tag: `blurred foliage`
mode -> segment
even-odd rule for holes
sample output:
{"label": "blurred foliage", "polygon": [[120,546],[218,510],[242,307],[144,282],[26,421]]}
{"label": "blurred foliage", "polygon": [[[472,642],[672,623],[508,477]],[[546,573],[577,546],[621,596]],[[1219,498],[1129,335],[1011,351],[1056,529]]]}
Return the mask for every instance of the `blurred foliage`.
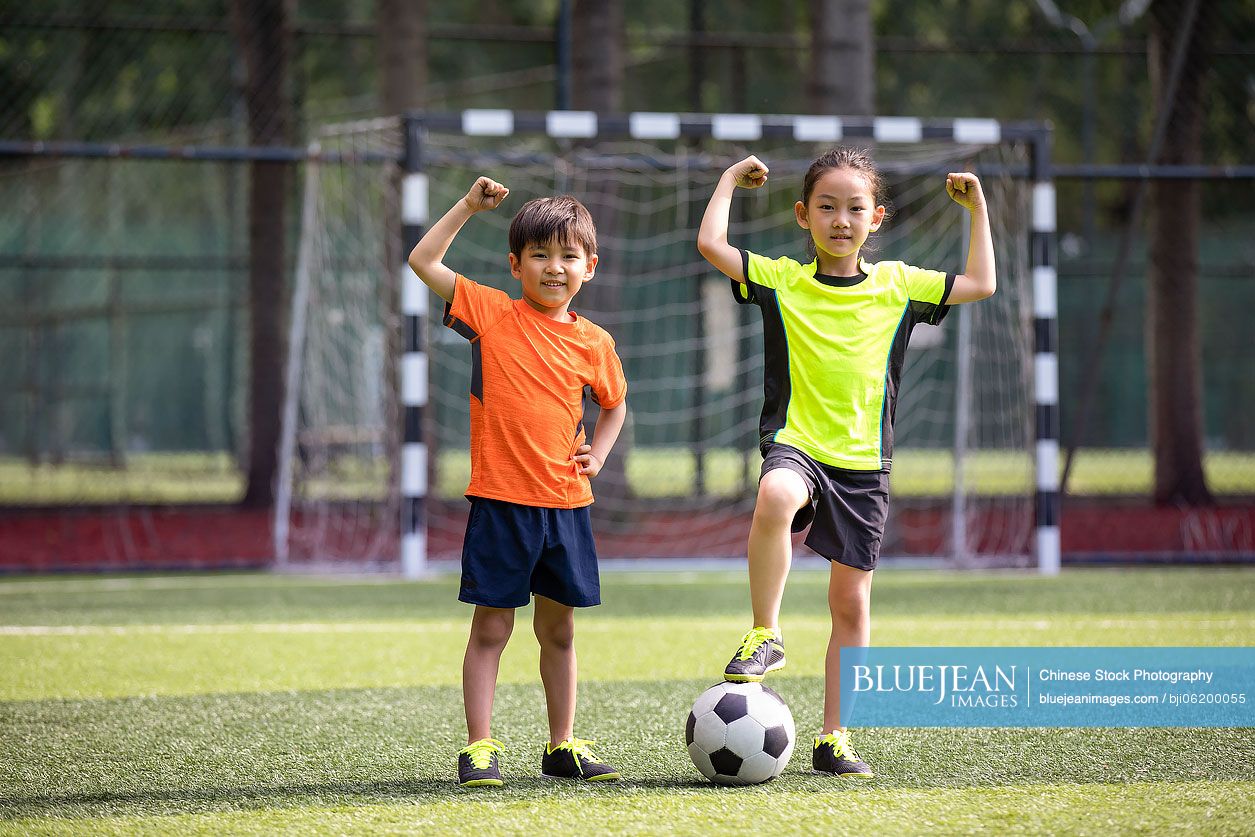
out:
{"label": "blurred foliage", "polygon": [[[237,117],[239,73],[223,0],[46,0],[34,6],[21,0],[0,0],[0,137],[112,139],[138,134],[151,136]],[[1032,0],[884,0],[872,3],[877,40],[877,100],[881,114],[1052,120],[1058,129],[1060,160],[1078,158],[1077,131],[1086,92],[1082,41],[1076,34],[1050,24]],[[765,0],[753,4],[729,1],[703,3],[706,34],[719,44],[693,49],[685,42],[690,4],[667,0],[637,0],[628,11],[626,109],[804,112],[808,17],[806,0]],[[529,71],[554,69],[553,28],[558,0],[485,0],[476,4],[429,0],[431,99],[436,107],[484,106],[541,109],[553,106],[553,78],[531,78]],[[299,79],[291,93],[305,112],[370,113],[378,88],[372,0],[303,0],[296,4]],[[1093,86],[1101,147],[1098,160],[1135,160],[1151,125],[1146,68],[1146,17],[1119,26],[1112,0],[1060,0],[1060,8],[1098,33]],[[1251,159],[1252,51],[1255,47],[1255,0],[1227,0],[1214,9],[1220,17],[1207,101],[1209,157],[1220,163]],[[694,52],[703,59],[706,79],[699,102],[689,101],[689,72]]]}
{"label": "blurred foliage", "polygon": [[[972,116],[1052,122],[1058,162],[1084,161],[1083,126],[1092,117],[1093,161],[1143,163],[1154,121],[1148,84],[1145,16],[1120,25],[1112,0],[1062,0],[1056,5],[1096,33],[1095,52],[1087,57],[1075,32],[1052,25],[1033,0],[897,0],[872,2],[877,40],[875,101],[880,114],[931,117]],[[222,0],[49,0],[33,6],[20,0],[0,0],[0,138],[245,142],[242,75]],[[750,4],[725,0],[702,4],[705,34],[715,45],[695,47],[688,44],[689,2],[639,0],[627,12],[624,105],[626,110],[806,113],[808,5],[805,0],[767,0]],[[498,107],[538,110],[552,108],[557,70],[552,35],[558,0],[487,0],[476,4],[428,0],[430,108]],[[323,122],[377,115],[379,88],[373,0],[302,0],[296,4],[296,66],[290,90],[301,129],[307,134]],[[1219,165],[1255,160],[1255,63],[1255,0],[1227,0],[1212,9],[1220,17],[1202,102],[1207,162]],[[1130,193],[1126,183],[1109,182],[1086,194],[1116,224],[1127,216]],[[1255,211],[1255,192],[1242,199],[1212,210],[1223,213]],[[1093,216],[1061,204],[1064,226]],[[697,101],[689,93],[692,72],[702,73]]]}
{"label": "blurred foliage", "polygon": [[[165,372],[136,375],[124,386],[140,404],[168,403],[169,418],[130,416],[156,448],[239,449],[242,308],[243,168],[176,163],[116,165],[111,180],[86,163],[49,166],[0,160],[0,197],[23,212],[0,232],[0,294],[11,315],[0,326],[0,348],[11,362],[0,370],[0,424],[10,428],[0,447],[23,451],[27,434],[45,434],[62,419],[42,418],[35,430],[13,431],[31,377],[66,384],[59,397],[85,439],[107,436],[107,384],[100,383],[109,337],[99,319],[73,318],[75,306],[107,307],[106,283],[127,299],[144,299],[150,286],[169,290],[183,310],[158,316],[132,311],[122,352],[172,359]],[[1086,112],[1092,114],[1097,163],[1142,163],[1153,127],[1146,52],[1147,19],[1115,25],[1116,0],[1055,0],[1059,9],[1097,32],[1090,85],[1081,37],[1051,24],[1032,0],[875,0],[877,107],[879,114],[1049,121],[1055,128],[1056,161],[1081,162]],[[0,0],[0,138],[226,144],[246,142],[242,71],[222,0]],[[706,46],[689,44],[690,2],[633,0],[626,19],[625,110],[805,113],[809,41],[807,0],[702,3]],[[552,35],[559,0],[428,0],[430,107],[446,111],[478,106],[541,110],[554,106],[555,52]],[[1201,272],[1208,446],[1244,450],[1254,445],[1255,390],[1245,375],[1255,357],[1230,313],[1251,308],[1255,194],[1246,180],[1206,187]],[[374,0],[298,0],[291,90],[302,141],[324,122],[378,116],[378,62]],[[1125,180],[1059,184],[1061,382],[1066,391],[1077,386],[1115,248],[1128,216],[1133,184]],[[1210,7],[1220,19],[1209,60],[1203,98],[1205,162],[1217,165],[1255,162],[1255,0],[1225,0]],[[1091,441],[1100,446],[1141,446],[1146,439],[1141,283],[1129,282],[1104,364],[1100,389],[1109,396],[1095,415]],[[88,258],[105,253],[198,260],[200,273],[77,264],[58,273],[17,264],[28,255]],[[111,196],[117,212],[93,215],[81,191]],[[60,313],[67,322],[14,328],[40,313]],[[1144,269],[1141,241],[1134,246],[1132,276]],[[702,80],[695,100],[689,87],[699,56]]]}

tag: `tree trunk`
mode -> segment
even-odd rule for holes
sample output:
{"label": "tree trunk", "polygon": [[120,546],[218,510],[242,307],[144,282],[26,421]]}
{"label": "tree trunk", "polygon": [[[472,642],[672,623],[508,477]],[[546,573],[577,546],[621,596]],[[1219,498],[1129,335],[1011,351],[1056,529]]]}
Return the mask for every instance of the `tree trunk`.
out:
{"label": "tree trunk", "polygon": [[383,113],[387,115],[397,115],[409,110],[421,108],[425,102],[425,89],[427,81],[427,43],[426,36],[427,0],[377,0],[376,9],[381,78],[381,98]]}
{"label": "tree trunk", "polygon": [[[1154,180],[1149,189],[1149,282],[1145,333],[1150,394],[1150,435],[1154,458],[1154,499],[1156,503],[1198,506],[1215,504],[1203,471],[1201,357],[1198,326],[1198,249],[1200,206],[1199,182],[1193,180]],[[1173,101],[1163,100],[1187,0],[1157,0],[1151,13],[1149,53],[1150,75],[1158,113],[1172,108],[1160,159],[1151,162],[1166,164],[1187,164],[1200,162],[1202,117],[1201,96],[1211,30],[1209,4],[1203,0],[1186,49],[1184,69]]]}
{"label": "tree trunk", "polygon": [[[287,163],[257,162],[250,164],[249,209],[249,296],[250,330],[249,437],[246,492],[241,504],[252,509],[273,506],[284,386],[283,382],[286,266],[285,213],[291,171]],[[245,93],[250,145],[279,146],[289,142],[290,118],[286,76],[291,53],[291,0],[231,0],[231,24],[247,70]]]}
{"label": "tree trunk", "polygon": [[600,112],[618,112],[622,106],[623,65],[624,47],[623,0],[573,0],[572,15],[572,29],[573,109]]}
{"label": "tree trunk", "polygon": [[[622,105],[623,61],[623,0],[572,0],[572,104],[574,109],[616,113]],[[573,303],[573,308],[603,326],[622,311],[621,277],[624,254],[608,247],[611,238],[622,241],[617,200],[618,184],[608,173],[588,177],[589,191],[578,196],[586,204],[598,228],[600,262],[595,278],[587,284]],[[594,490],[598,499],[592,510],[595,522],[612,529],[628,523],[622,512],[631,493],[626,471],[626,458],[631,445],[630,417],[612,455],[594,481]],[[591,406],[583,419],[590,432],[601,415],[597,407]]]}
{"label": "tree trunk", "polygon": [[[705,65],[705,48],[693,41],[706,34],[705,0],[689,0],[689,26],[691,39],[688,51],[688,107],[691,112],[700,113],[705,111],[703,93],[706,78]],[[698,138],[692,138],[692,144],[696,145]]]}
{"label": "tree trunk", "polygon": [[813,113],[832,115],[870,115],[874,113],[874,38],[869,0],[809,0],[811,35],[811,63],[807,72],[809,105]]}
{"label": "tree trunk", "polygon": [[[422,108],[426,102],[427,62],[427,0],[376,0],[376,29],[379,46],[382,114],[391,116]],[[400,303],[401,287],[396,275],[409,251],[418,242],[402,240],[401,233],[400,198],[404,173],[397,166],[391,177],[385,210],[386,228],[379,231],[383,242],[383,264],[388,273],[379,284],[384,295],[385,329],[384,387],[385,447],[390,470],[389,495],[399,501],[399,470],[402,439],[402,408],[400,404],[399,362],[403,352],[405,329]],[[428,485],[434,485],[438,458],[437,437],[424,431],[423,438],[428,450]]]}

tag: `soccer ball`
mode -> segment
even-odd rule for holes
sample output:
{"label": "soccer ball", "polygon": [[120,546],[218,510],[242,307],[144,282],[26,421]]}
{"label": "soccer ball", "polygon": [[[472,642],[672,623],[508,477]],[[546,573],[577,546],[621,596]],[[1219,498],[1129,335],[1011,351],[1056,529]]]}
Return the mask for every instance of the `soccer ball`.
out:
{"label": "soccer ball", "polygon": [[699,772],[716,783],[726,785],[745,785],[766,782],[780,775],[790,758],[795,742],[795,725],[789,709],[777,693],[759,683],[723,682],[709,688],[698,697],[688,717],[685,735],[688,752]]}

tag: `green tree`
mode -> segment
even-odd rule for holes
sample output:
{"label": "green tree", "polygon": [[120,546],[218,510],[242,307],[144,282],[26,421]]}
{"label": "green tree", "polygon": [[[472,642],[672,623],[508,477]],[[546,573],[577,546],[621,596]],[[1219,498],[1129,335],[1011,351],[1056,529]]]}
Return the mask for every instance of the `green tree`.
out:
{"label": "green tree", "polygon": [[842,115],[871,115],[875,106],[875,55],[870,0],[809,0],[812,63],[806,70],[809,107],[813,113]]}
{"label": "green tree", "polygon": [[[1151,183],[1148,208],[1150,224],[1148,295],[1145,332],[1150,389],[1150,433],[1154,459],[1154,501],[1195,506],[1215,503],[1206,483],[1202,459],[1202,383],[1198,320],[1200,188],[1196,180],[1159,180]],[[1206,77],[1206,61],[1213,35],[1214,5],[1200,0],[1157,0],[1151,10],[1149,61],[1157,114],[1168,121],[1162,152],[1156,164],[1195,164],[1201,162],[1201,138],[1204,114],[1199,104]],[[1175,91],[1170,89],[1173,59],[1182,48],[1186,71],[1180,72]],[[1199,6],[1193,27],[1182,25],[1191,4]]]}
{"label": "green tree", "polygon": [[[245,507],[260,508],[273,506],[280,423],[284,389],[283,368],[285,337],[285,218],[291,166],[277,162],[253,162],[250,166],[249,199],[249,257],[250,371],[248,410],[249,443],[246,491],[242,503]],[[247,74],[245,90],[249,140],[251,146],[283,146],[289,143],[291,119],[287,91],[287,77],[292,45],[291,21],[294,0],[231,0],[231,25],[245,62]]]}
{"label": "green tree", "polygon": [[[427,66],[427,0],[376,0],[376,29],[379,46],[381,112],[390,116],[422,108],[426,102]],[[384,414],[393,418],[385,431],[388,460],[394,471],[388,484],[395,487],[400,483],[395,470],[399,468],[401,436],[398,418],[402,409],[399,404],[399,360],[403,352],[404,329],[400,307],[400,282],[395,280],[380,283],[387,297],[382,307],[389,314],[385,355],[386,397],[389,401]],[[389,270],[404,263],[405,255],[416,242],[401,240],[397,231],[402,227],[397,197],[401,194],[403,173],[398,169],[393,172],[387,216],[389,229],[381,231],[384,243],[383,263]],[[434,434],[424,436],[429,452],[429,464],[437,461]]]}
{"label": "green tree", "polygon": [[[612,112],[621,110],[625,51],[622,0],[572,0],[572,105],[577,110]],[[577,304],[592,312],[594,320],[604,321],[604,315],[620,311],[622,306],[622,275],[613,255],[605,253],[607,243],[603,237],[601,244],[602,262],[595,277],[584,290]],[[627,498],[631,493],[625,467],[627,452],[631,443],[630,434],[625,433],[620,439],[612,456],[596,479],[597,495],[604,498]],[[607,176],[595,183],[585,198],[601,230],[615,229],[618,225],[617,182]],[[600,416],[600,410],[593,407],[585,417],[585,427],[592,428]],[[603,504],[603,509],[618,506],[617,502]],[[600,516],[602,512],[594,506],[593,514]]]}
{"label": "green tree", "polygon": [[621,110],[624,66],[623,9],[622,0],[572,0],[572,58],[573,80],[572,101],[575,109],[603,112],[615,112]]}
{"label": "green tree", "polygon": [[427,0],[376,0],[376,26],[379,48],[382,110],[385,115],[393,115],[424,106],[427,80]]}

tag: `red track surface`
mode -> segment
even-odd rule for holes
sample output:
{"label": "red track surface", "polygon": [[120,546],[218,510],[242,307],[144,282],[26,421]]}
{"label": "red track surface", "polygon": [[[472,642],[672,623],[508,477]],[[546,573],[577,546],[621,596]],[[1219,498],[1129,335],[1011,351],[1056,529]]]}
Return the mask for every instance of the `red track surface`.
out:
{"label": "red track surface", "polygon": [[[270,513],[223,507],[128,507],[117,509],[27,509],[0,511],[0,572],[58,572],[78,570],[222,569],[268,566],[272,556]],[[1150,507],[1118,501],[1069,500],[1064,510],[1062,541],[1065,561],[1098,557],[1115,562],[1170,558],[1250,560],[1255,554],[1255,503],[1201,510]],[[706,555],[742,555],[749,521],[745,514],[654,512],[618,535],[598,529],[599,553],[604,557],[682,557],[690,555],[693,538],[699,538]],[[941,511],[912,508],[903,502],[892,512],[910,554],[939,554],[945,550],[937,533],[946,531]],[[456,559],[466,507],[463,503],[435,508],[428,549],[433,556]],[[351,528],[336,527],[349,545],[355,537]],[[384,554],[395,554],[395,544],[383,544]],[[972,531],[982,531],[979,521],[972,522]]]}

